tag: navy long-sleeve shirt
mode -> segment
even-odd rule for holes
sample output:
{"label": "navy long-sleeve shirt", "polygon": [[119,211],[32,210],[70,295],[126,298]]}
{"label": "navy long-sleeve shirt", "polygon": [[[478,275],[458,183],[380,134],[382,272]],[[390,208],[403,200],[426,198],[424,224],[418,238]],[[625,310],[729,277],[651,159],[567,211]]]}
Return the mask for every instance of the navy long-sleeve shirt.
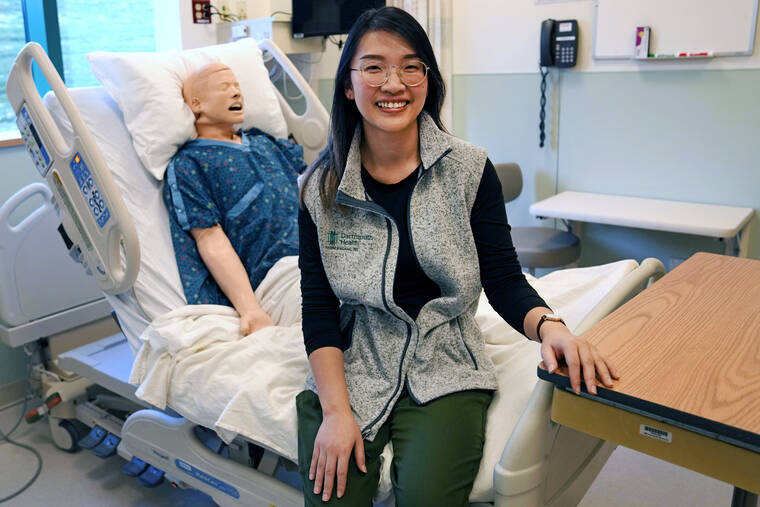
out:
{"label": "navy long-sleeve shirt", "polygon": [[[482,284],[491,306],[514,328],[524,334],[523,325],[525,315],[536,306],[547,307],[546,303],[528,283],[522,272],[510,234],[500,182],[491,161],[487,159],[471,213],[470,221],[478,256]],[[321,260],[317,228],[308,212],[302,209],[299,212],[299,241],[300,245],[299,264],[301,270],[302,314],[305,347],[308,354],[319,348],[330,346],[341,348],[339,325],[339,301],[332,290]],[[374,180],[366,170],[362,168],[362,178],[365,188],[371,199],[384,208],[394,219],[400,232],[398,260],[394,281],[393,294],[395,302],[415,320],[423,304],[440,296],[440,289],[422,270],[411,248],[407,215],[408,203],[420,171],[414,171],[406,179],[394,184],[384,184]]]}

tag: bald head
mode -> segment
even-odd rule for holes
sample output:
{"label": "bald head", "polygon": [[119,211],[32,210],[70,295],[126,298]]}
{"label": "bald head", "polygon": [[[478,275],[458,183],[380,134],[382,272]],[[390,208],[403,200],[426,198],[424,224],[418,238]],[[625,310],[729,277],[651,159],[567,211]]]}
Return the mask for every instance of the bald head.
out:
{"label": "bald head", "polygon": [[235,132],[244,119],[244,103],[239,84],[235,75],[229,67],[221,63],[215,62],[203,66],[197,69],[184,81],[182,89],[183,98],[194,114],[196,130],[200,137],[214,136],[218,131]]}
{"label": "bald head", "polygon": [[183,83],[182,91],[184,101],[192,107],[193,98],[203,99],[208,90],[209,78],[214,74],[221,71],[227,71],[232,72],[228,66],[218,62],[214,62],[200,67],[190,74]]}

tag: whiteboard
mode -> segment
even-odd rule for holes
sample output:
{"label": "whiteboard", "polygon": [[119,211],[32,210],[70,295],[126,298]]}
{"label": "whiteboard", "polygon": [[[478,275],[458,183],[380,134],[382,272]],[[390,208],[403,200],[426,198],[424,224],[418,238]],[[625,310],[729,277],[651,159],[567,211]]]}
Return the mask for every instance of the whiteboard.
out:
{"label": "whiteboard", "polygon": [[595,0],[595,17],[593,55],[594,59],[624,59],[633,57],[636,29],[639,25],[651,27],[650,44],[650,53],[677,53],[682,51],[695,52],[711,51],[714,56],[729,56],[752,55],[757,19],[758,0]]}

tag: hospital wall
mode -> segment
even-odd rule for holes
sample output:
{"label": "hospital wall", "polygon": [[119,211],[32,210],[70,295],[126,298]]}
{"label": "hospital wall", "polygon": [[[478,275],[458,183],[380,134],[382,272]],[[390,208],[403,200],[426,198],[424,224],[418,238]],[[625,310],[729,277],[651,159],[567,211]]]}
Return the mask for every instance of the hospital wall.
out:
{"label": "hospital wall", "polygon": [[[562,72],[549,147],[538,149],[538,76],[527,74],[454,75],[453,84],[454,133],[487,148],[494,162],[516,161],[521,165],[527,183],[521,197],[507,207],[513,225],[539,223],[528,215],[529,205],[562,189],[732,205],[760,208],[760,147],[756,141],[760,133],[760,106],[753,98],[760,83],[760,70],[715,71],[617,72],[612,73]],[[675,259],[684,259],[696,251],[723,252],[722,244],[707,238],[585,224],[581,266],[625,258],[659,257],[667,266]],[[757,217],[749,256],[760,257]]]}
{"label": "hospital wall", "polygon": [[[592,61],[593,2],[549,3],[537,6],[533,0],[454,2],[453,20],[454,74],[451,84],[453,103],[453,129],[456,134],[488,149],[494,162],[518,161],[526,181],[522,195],[507,207],[513,225],[541,224],[528,213],[529,204],[563,190],[571,190],[760,208],[760,144],[760,104],[754,99],[760,78],[760,38],[756,38],[752,57],[717,58],[707,61],[672,62]],[[581,266],[625,258],[658,257],[669,267],[697,251],[723,252],[723,244],[704,237],[586,224],[583,229]],[[574,69],[552,69],[547,108],[548,146],[538,148],[539,76],[537,72],[539,25],[544,18],[578,19],[580,28],[579,64]],[[760,230],[756,211],[753,221],[749,257],[760,258]]]}
{"label": "hospital wall", "polygon": [[[507,207],[513,225],[540,224],[528,214],[529,204],[563,190],[571,190],[760,208],[760,145],[755,141],[760,133],[760,104],[753,98],[760,81],[760,37],[755,40],[754,56],[683,62],[638,62],[630,60],[592,61],[593,2],[549,3],[538,5],[532,0],[511,1],[475,0],[466,3],[454,1],[453,24],[453,129],[456,134],[488,149],[494,162],[518,161],[527,181],[522,195]],[[583,227],[581,266],[627,258],[659,257],[668,268],[697,251],[723,252],[723,244],[709,238],[588,224]],[[551,69],[547,110],[548,146],[538,148],[539,76],[537,70],[540,20],[548,18],[578,20],[581,33],[577,67],[570,69]],[[760,233],[757,212],[754,217],[749,256],[760,259]]]}

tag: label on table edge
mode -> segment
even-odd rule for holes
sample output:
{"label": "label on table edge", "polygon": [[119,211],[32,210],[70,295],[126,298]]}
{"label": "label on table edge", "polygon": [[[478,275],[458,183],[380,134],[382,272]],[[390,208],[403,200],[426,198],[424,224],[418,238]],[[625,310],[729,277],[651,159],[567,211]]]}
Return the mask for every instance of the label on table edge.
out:
{"label": "label on table edge", "polygon": [[641,435],[656,439],[664,442],[671,443],[672,441],[672,434],[671,432],[649,426],[650,425],[641,424],[640,427],[640,431],[639,431]]}

